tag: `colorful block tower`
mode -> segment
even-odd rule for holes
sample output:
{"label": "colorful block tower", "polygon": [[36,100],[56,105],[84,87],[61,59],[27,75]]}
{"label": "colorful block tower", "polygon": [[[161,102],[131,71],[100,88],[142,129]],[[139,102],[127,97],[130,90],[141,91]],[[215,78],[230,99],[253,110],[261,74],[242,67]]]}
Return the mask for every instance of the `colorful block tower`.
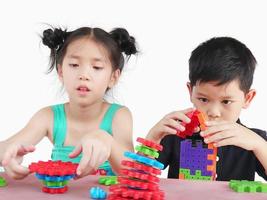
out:
{"label": "colorful block tower", "polygon": [[205,130],[206,128],[204,123],[205,119],[204,115],[197,110],[186,114],[191,119],[190,123],[185,125],[185,131],[176,133],[177,135],[183,138],[190,136],[191,138],[181,141],[180,152],[180,162],[179,175],[179,179],[207,180],[216,180],[216,166],[217,148],[212,145],[213,144],[208,144],[208,145],[204,143],[203,139],[197,139],[194,137],[191,137],[193,134],[196,127],[199,125],[201,130]]}
{"label": "colorful block tower", "polygon": [[163,168],[163,164],[155,160],[158,156],[158,151],[162,151],[162,146],[145,139],[141,138],[137,138],[137,141],[142,144],[136,147],[137,153],[129,152],[125,152],[124,156],[134,161],[127,160],[123,160],[122,164],[125,168],[121,170],[117,185],[110,186],[110,194],[107,199],[113,200],[128,199],[128,198],[132,199],[155,200],[160,200],[164,199],[164,192],[159,189],[159,178],[156,176],[161,174],[161,169]]}
{"label": "colorful block tower", "polygon": [[48,160],[50,161],[44,162],[45,161],[40,161],[36,163],[32,163],[29,167],[30,172],[34,172],[37,174],[35,174],[38,179],[42,181],[43,185],[42,191],[46,193],[55,194],[64,193],[68,190],[68,186],[67,185],[69,180],[73,178],[75,176],[77,167],[78,167],[78,164],[74,164],[70,162],[54,161]]}

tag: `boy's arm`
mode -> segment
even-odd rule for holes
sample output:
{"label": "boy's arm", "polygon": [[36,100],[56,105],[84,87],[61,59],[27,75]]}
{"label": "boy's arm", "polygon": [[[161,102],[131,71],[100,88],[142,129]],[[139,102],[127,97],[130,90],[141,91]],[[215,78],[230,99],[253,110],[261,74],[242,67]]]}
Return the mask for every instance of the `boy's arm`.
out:
{"label": "boy's arm", "polygon": [[178,136],[174,135],[167,135],[162,139],[160,143],[163,147],[162,151],[159,151],[159,157],[156,159],[163,164],[164,164],[164,170],[170,163],[170,161],[174,159],[174,152],[172,151],[178,151],[178,149],[175,149],[175,146],[177,146],[173,144],[176,142],[178,143],[177,139],[178,140],[179,139]]}
{"label": "boy's arm", "polygon": [[[266,131],[261,131],[260,134],[262,138],[262,140],[260,140],[257,146],[253,152],[257,158],[258,160],[258,162],[256,164],[256,169],[257,173],[261,176],[266,180],[267,180],[267,146],[267,135]],[[258,163],[259,162],[261,163]]]}
{"label": "boy's arm", "polygon": [[207,126],[207,130],[203,131],[200,133],[206,143],[213,143],[217,147],[225,146],[228,145],[232,145],[240,147],[249,151],[253,151],[254,154],[265,169],[265,176],[267,173],[267,150],[266,152],[267,146],[267,137],[263,138],[253,131],[242,125],[237,123],[227,122],[223,122],[209,121],[210,122],[205,122]]}

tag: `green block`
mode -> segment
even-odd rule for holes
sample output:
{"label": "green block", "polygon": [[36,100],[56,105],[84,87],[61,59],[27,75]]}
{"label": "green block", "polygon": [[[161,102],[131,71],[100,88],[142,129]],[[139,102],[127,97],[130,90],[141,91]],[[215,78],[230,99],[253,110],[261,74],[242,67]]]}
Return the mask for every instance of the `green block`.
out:
{"label": "green block", "polygon": [[159,153],[155,150],[146,146],[142,145],[141,146],[137,146],[136,145],[135,150],[142,153],[146,155],[154,158],[158,158],[159,157]]}
{"label": "green block", "polygon": [[5,187],[7,185],[7,181],[2,177],[0,177],[0,187]]}
{"label": "green block", "polygon": [[117,178],[117,176],[102,176],[104,177],[100,177],[98,182],[100,183],[98,184],[107,185],[105,186],[113,185],[118,183]]}
{"label": "green block", "polygon": [[49,181],[42,181],[45,186],[52,187],[60,187],[64,186],[68,184],[68,181],[55,182]]}
{"label": "green block", "polygon": [[245,192],[252,193],[259,192],[263,193],[267,193],[267,184],[263,183],[259,181],[254,181],[240,180],[242,181],[236,180],[231,180],[229,183],[229,187],[235,191],[240,193]]}
{"label": "green block", "polygon": [[190,173],[190,169],[188,169],[180,168],[179,170],[179,174],[184,174],[185,179],[188,180],[212,180],[212,177],[208,176],[202,176],[201,170],[197,170],[195,171],[195,175],[191,175]]}

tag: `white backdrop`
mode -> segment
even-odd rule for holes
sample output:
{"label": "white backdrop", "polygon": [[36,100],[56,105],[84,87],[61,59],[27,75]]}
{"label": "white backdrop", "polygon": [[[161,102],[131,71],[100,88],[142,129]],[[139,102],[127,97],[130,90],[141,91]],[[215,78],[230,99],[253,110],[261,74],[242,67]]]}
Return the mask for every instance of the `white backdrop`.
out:
{"label": "white backdrop", "polygon": [[[83,26],[101,27],[108,31],[116,27],[124,27],[136,38],[141,53],[137,57],[130,60],[117,87],[113,90],[113,99],[122,104],[128,106],[132,112],[134,120],[134,139],[139,136],[144,137],[149,129],[164,115],[171,111],[185,108],[190,106],[186,85],[188,78],[188,61],[191,51],[200,43],[214,36],[229,36],[234,37],[243,42],[250,48],[258,61],[253,87],[257,89],[258,93],[250,108],[242,113],[241,119],[246,125],[267,130],[264,115],[266,111],[265,102],[267,98],[266,90],[267,58],[266,54],[267,34],[266,24],[267,14],[263,1],[228,0],[220,1],[192,1],[160,1],[150,0],[144,1],[140,0],[130,1],[121,0],[113,1],[102,1],[78,0],[74,1],[60,0],[56,1],[52,0],[40,1],[33,0],[23,1],[10,0],[1,2],[0,9],[1,30],[0,37],[0,55],[1,59],[0,88],[1,97],[0,102],[0,141],[7,138],[21,129],[28,121],[33,114],[42,107],[64,101],[64,97],[60,94],[60,85],[55,74],[44,74],[47,68],[49,52],[41,43],[38,35],[46,28],[45,23],[57,26],[67,27],[71,29]],[[37,151],[27,157],[24,162],[25,166],[32,161],[49,159],[52,145],[45,138],[37,147]]]}

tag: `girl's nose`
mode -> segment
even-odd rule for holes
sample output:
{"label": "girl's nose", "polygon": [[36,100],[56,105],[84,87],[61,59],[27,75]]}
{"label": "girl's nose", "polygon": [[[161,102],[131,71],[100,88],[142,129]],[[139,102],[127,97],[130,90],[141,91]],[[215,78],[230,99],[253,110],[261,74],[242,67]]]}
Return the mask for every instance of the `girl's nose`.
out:
{"label": "girl's nose", "polygon": [[80,80],[88,81],[89,79],[89,78],[83,75],[80,75],[79,77],[79,81]]}

